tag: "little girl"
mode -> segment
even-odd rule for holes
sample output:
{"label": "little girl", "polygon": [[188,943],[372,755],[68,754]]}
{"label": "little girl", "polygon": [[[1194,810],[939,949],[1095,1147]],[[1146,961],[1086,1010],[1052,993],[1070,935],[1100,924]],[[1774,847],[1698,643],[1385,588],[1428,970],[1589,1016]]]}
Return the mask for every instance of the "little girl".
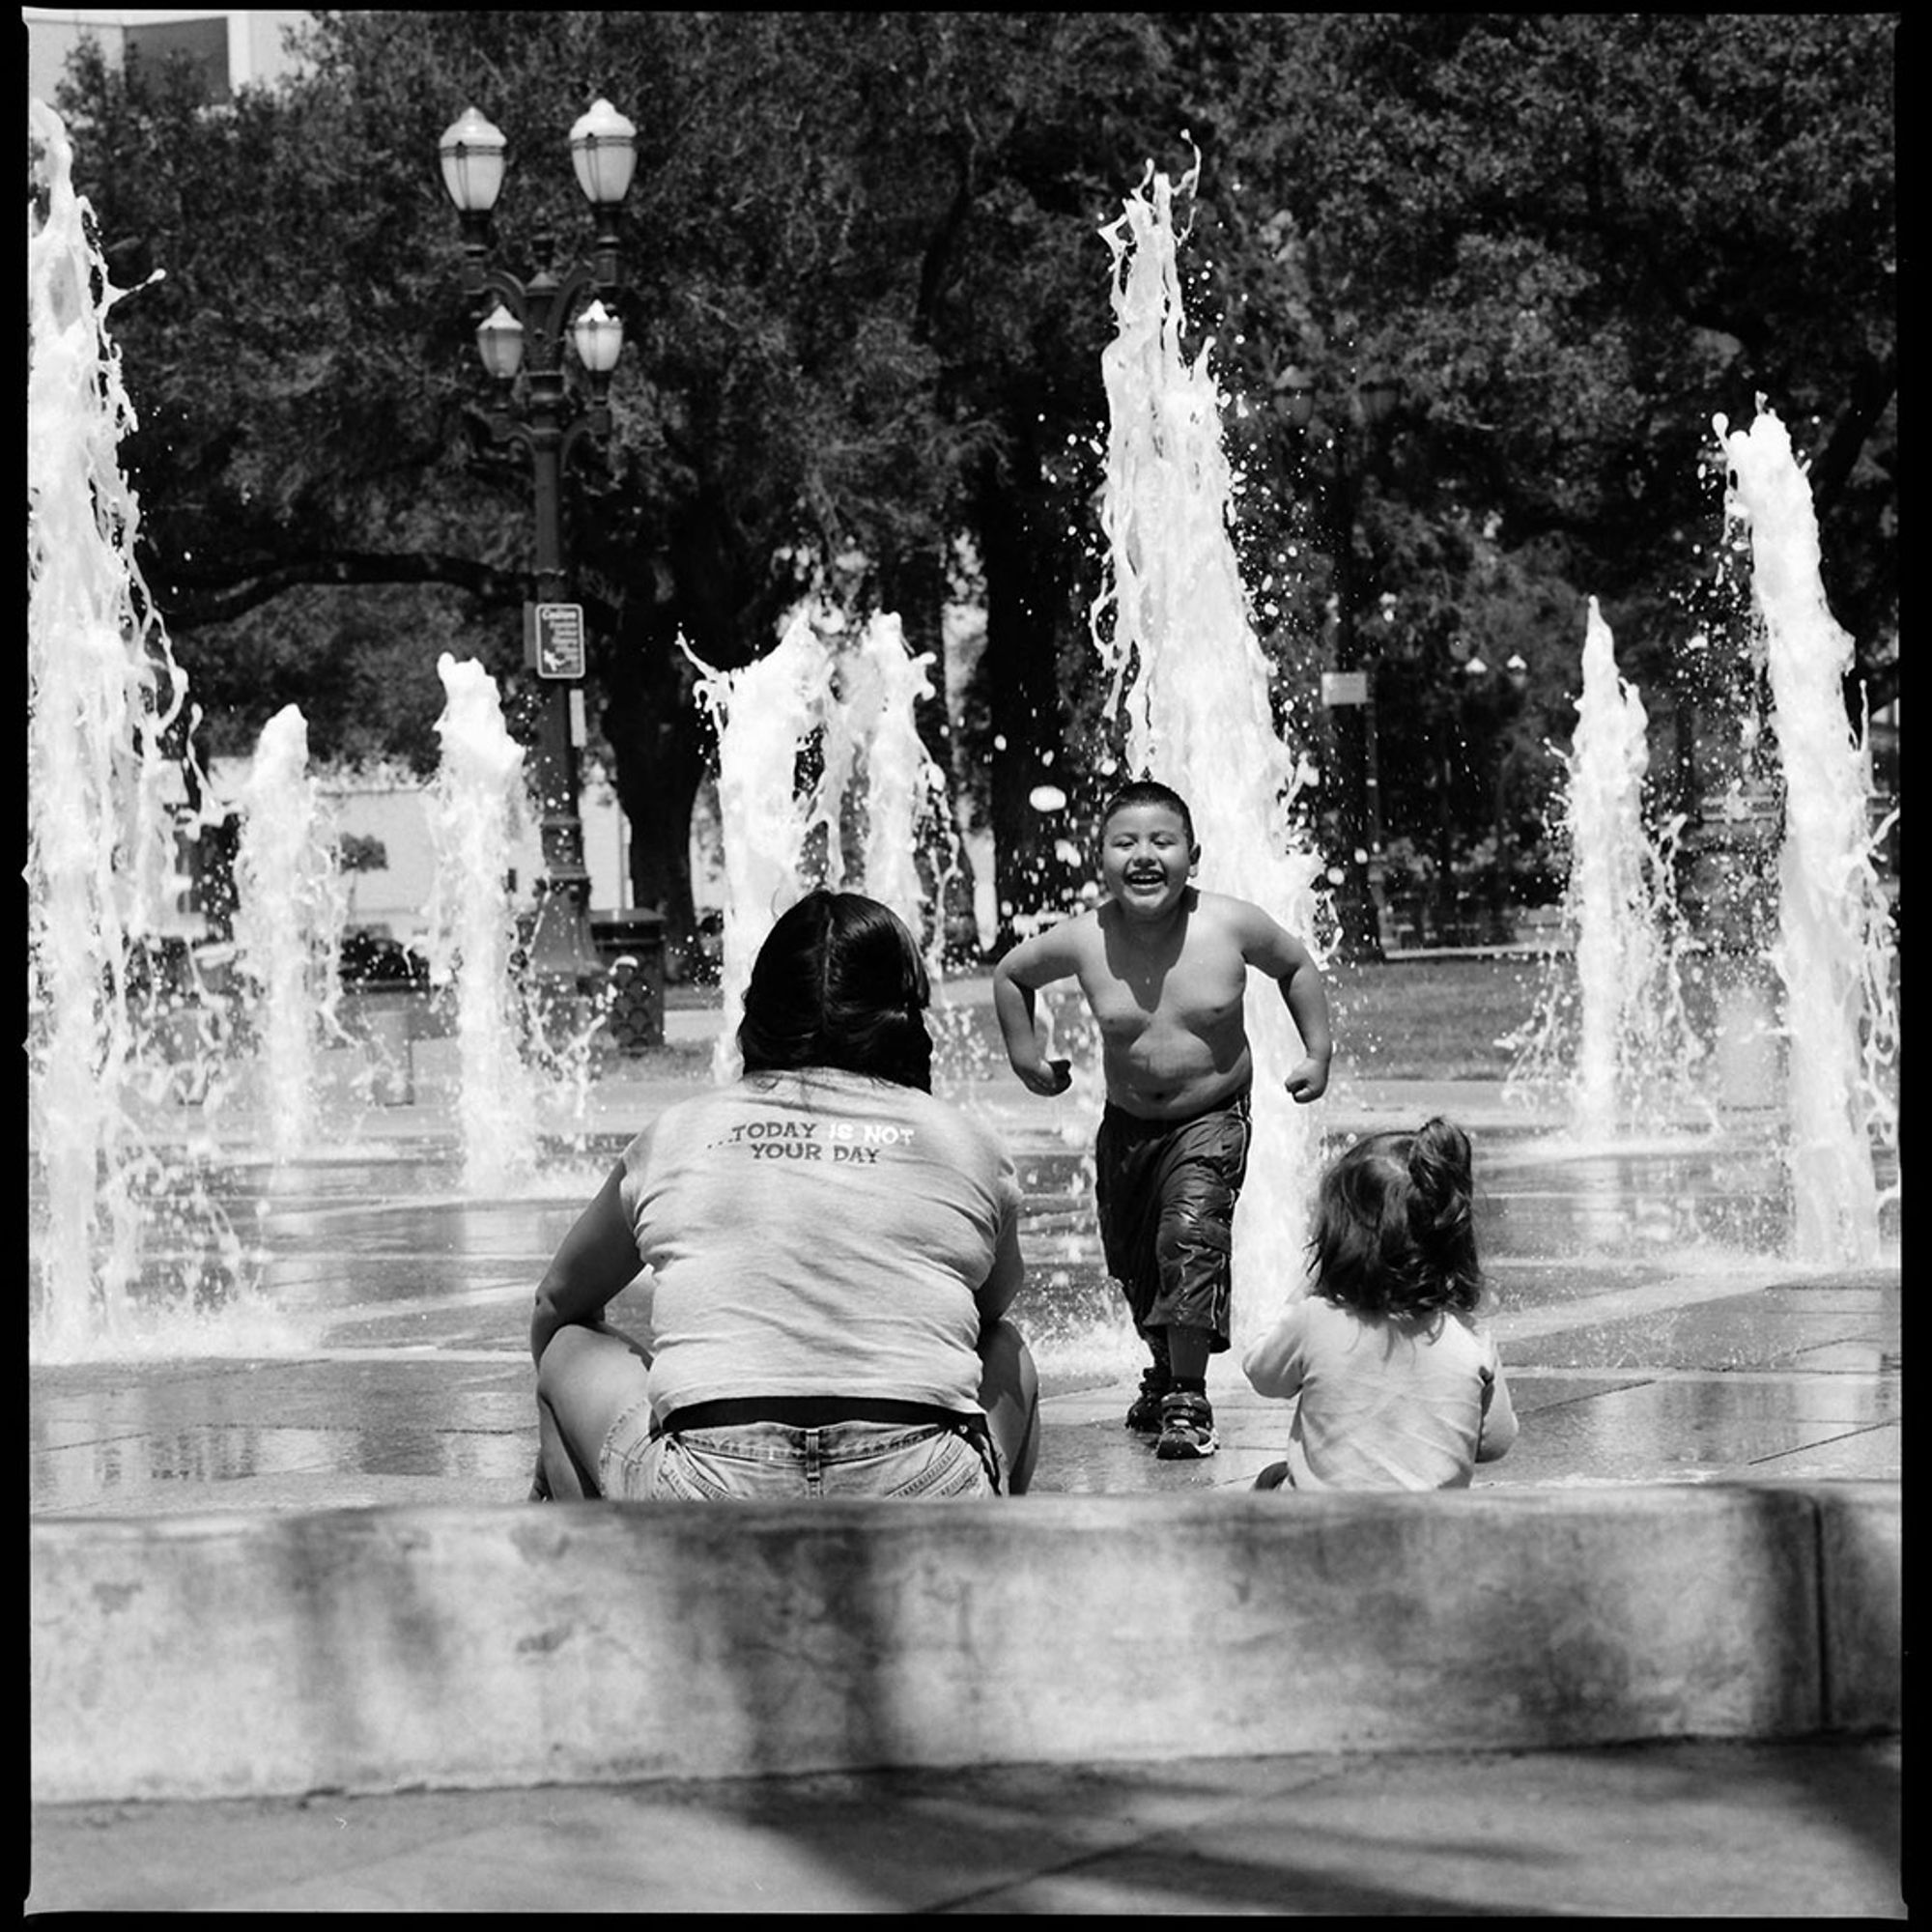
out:
{"label": "little girl", "polygon": [[1270,1465],[1256,1482],[1257,1489],[1425,1490],[1468,1487],[1474,1463],[1502,1458],[1519,1430],[1494,1342],[1473,1319],[1485,1298],[1471,1223],[1471,1144],[1463,1129],[1437,1117],[1414,1132],[1382,1132],[1363,1137],[1329,1163],[1318,1192],[1311,1291],[1242,1359],[1247,1379],[1264,1396],[1299,1397],[1287,1462]]}

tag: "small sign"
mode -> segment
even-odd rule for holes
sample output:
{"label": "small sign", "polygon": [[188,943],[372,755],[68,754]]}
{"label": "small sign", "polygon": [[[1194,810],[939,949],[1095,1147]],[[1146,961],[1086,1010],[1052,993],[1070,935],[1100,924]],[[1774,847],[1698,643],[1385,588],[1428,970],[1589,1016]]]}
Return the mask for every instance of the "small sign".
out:
{"label": "small sign", "polygon": [[575,604],[538,604],[526,606],[526,660],[542,678],[564,680],[583,678],[585,671],[585,648],[582,606]]}
{"label": "small sign", "polygon": [[1321,701],[1324,706],[1364,705],[1368,702],[1368,675],[1366,671],[1325,671],[1321,673]]}

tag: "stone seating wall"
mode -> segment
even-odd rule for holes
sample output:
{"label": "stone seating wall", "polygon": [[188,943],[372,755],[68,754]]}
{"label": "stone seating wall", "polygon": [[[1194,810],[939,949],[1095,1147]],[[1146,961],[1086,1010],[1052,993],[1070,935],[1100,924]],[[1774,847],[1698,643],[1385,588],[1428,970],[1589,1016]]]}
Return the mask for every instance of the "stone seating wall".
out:
{"label": "stone seating wall", "polygon": [[1781,1739],[1896,1730],[1900,1711],[1901,1548],[1897,1484],[1824,1482],[1468,1492],[1420,1496],[1054,1496],[952,1504],[482,1506],[37,1521],[30,1526],[32,1797],[43,1803],[526,1786],[861,1769],[1443,1748],[1528,1749],[1669,1738]]}

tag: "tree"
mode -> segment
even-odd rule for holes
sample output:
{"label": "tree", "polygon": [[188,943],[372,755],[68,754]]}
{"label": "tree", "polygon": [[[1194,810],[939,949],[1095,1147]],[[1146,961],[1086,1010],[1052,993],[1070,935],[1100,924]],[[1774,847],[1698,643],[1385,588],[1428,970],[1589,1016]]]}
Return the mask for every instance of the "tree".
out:
{"label": "tree", "polygon": [[[1896,691],[1895,209],[1892,101],[1895,15],[1378,15],[1204,19],[1200,71],[1221,75],[1223,111],[1200,119],[1208,159],[1200,239],[1219,289],[1231,387],[1264,399],[1283,364],[1301,363],[1338,400],[1372,367],[1402,378],[1406,395],[1381,471],[1360,494],[1357,580],[1398,597],[1385,647],[1398,666],[1427,661],[1432,641],[1459,636],[1495,663],[1491,638],[1509,614],[1491,601],[1492,557],[1560,594],[1549,632],[1526,649],[1548,735],[1567,737],[1588,593],[1602,598],[1626,671],[1670,703],[1728,701],[1684,645],[1715,614],[1699,602],[1720,531],[1712,414],[1746,424],[1762,393],[1809,458],[1833,609],[1856,641],[1853,712]],[[1427,716],[1405,717],[1444,676],[1392,679],[1383,721],[1399,747],[1427,732]],[[1285,512],[1255,545],[1278,557],[1294,527]],[[1317,561],[1315,611],[1331,584]]]}
{"label": "tree", "polygon": [[[1249,449],[1237,531],[1282,688],[1307,714],[1343,542],[1393,671],[1383,722],[1398,745],[1426,739],[1441,653],[1518,629],[1531,674],[1519,711],[1463,707],[1472,768],[1563,731],[1586,593],[1600,595],[1634,671],[1665,682],[1718,504],[1697,465],[1715,406],[1745,421],[1761,387],[1811,450],[1833,598],[1875,704],[1896,684],[1891,16],[412,13],[322,14],[302,78],[210,114],[167,70],[79,64],[66,107],[121,286],[165,271],[114,311],[142,426],[128,452],[144,505],[145,569],[185,667],[241,733],[299,689],[318,749],[355,752],[377,738],[427,760],[437,650],[480,655],[503,684],[513,724],[527,705],[515,611],[529,591],[529,483],[520,458],[489,443],[458,270],[457,233],[432,160],[440,129],[472,100],[505,128],[514,164],[498,225],[506,260],[527,270],[584,222],[561,136],[594,93],[624,105],[642,130],[639,181],[627,213],[627,338],[608,455],[571,477],[569,518],[600,725],[634,831],[634,895],[689,939],[688,814],[708,752],[679,638],[719,668],[764,651],[816,565],[863,558],[858,595],[900,611],[915,647],[938,651],[947,558],[965,534],[984,570],[989,634],[974,708],[985,734],[952,751],[985,784],[1001,855],[1000,897],[1022,905],[1071,884],[1028,796],[1100,741],[1086,613],[1105,564],[1093,548],[1107,253],[1096,236],[1151,158],[1172,173],[1203,155],[1190,261],[1228,391],[1261,412],[1290,360],[1343,396],[1373,361],[1405,379],[1406,407],[1360,484],[1347,532],[1274,430]],[[1497,823],[1493,782],[1450,786],[1454,838],[1473,848]],[[1444,797],[1401,806],[1439,822]]]}
{"label": "tree", "polygon": [[[133,62],[118,73],[85,42],[60,105],[78,126],[76,172],[96,208],[111,273],[128,295],[111,318],[140,421],[122,455],[143,503],[141,566],[206,719],[209,751],[244,751],[270,713],[294,697],[306,704],[318,753],[355,755],[379,748],[425,766],[433,760],[437,649],[455,646],[508,668],[480,616],[519,596],[500,507],[462,500],[447,442],[457,411],[439,413],[422,379],[428,274],[404,235],[384,229],[379,191],[355,182],[348,144],[293,95],[243,89],[229,112],[206,111],[187,64]],[[456,586],[459,599],[425,597],[421,585]],[[393,242],[394,268],[376,259]]]}
{"label": "tree", "polygon": [[[496,634],[526,592],[526,479],[478,437],[477,384],[456,291],[456,233],[432,164],[437,136],[463,101],[485,101],[508,134],[516,166],[500,224],[505,255],[527,262],[582,216],[566,171],[522,164],[559,139],[591,88],[627,100],[645,133],[641,195],[633,200],[628,355],[611,392],[617,430],[604,474],[575,479],[571,523],[618,785],[636,830],[637,897],[689,923],[683,846],[703,752],[679,636],[713,666],[735,667],[768,646],[805,577],[796,560],[862,550],[897,587],[945,551],[949,515],[999,439],[972,384],[945,380],[936,344],[962,209],[957,139],[976,103],[958,90],[1025,53],[968,16],[345,14],[321,22],[308,74],[278,94],[244,96],[233,116],[205,116],[180,75],[83,66],[67,105],[88,126],[92,192],[130,282],[161,263],[168,276],[127,306],[124,335],[145,426],[128,452],[150,511],[148,576],[192,675],[202,668],[195,635],[260,611],[299,585],[438,583],[460,591],[453,621],[473,637]],[[221,635],[206,686],[242,695],[213,664],[264,658],[260,622]],[[519,674],[497,652],[491,663],[514,693]],[[339,628],[320,649],[337,655],[355,634]]]}
{"label": "tree", "polygon": [[1087,630],[1087,611],[1100,583],[1094,511],[1105,405],[1099,365],[1109,327],[1107,250],[1099,236],[1151,156],[1171,148],[1179,106],[1176,76],[1156,15],[956,15],[941,144],[955,188],[945,224],[926,252],[926,332],[942,355],[941,407],[989,425],[952,502],[955,521],[971,530],[985,582],[986,646],[979,667],[985,734],[964,751],[987,776],[988,817],[995,839],[1001,948],[1010,940],[1012,913],[1064,907],[1077,883],[1051,823],[1030,802],[1038,786],[1054,783],[1093,807],[1080,717],[1092,711],[1097,664]]}
{"label": "tree", "polygon": [[[1105,205],[1085,143],[1111,125],[1082,63],[1098,47],[1131,66],[1156,44],[1149,30],[1079,16],[347,14],[321,21],[306,76],[278,94],[244,96],[233,116],[205,116],[178,76],[83,67],[69,103],[90,128],[91,188],[130,281],[160,262],[168,275],[125,311],[145,430],[128,452],[151,514],[149,577],[192,674],[202,667],[195,635],[279,603],[297,585],[440,584],[458,589],[454,624],[497,639],[526,589],[528,526],[525,478],[477,436],[476,382],[456,290],[456,236],[430,156],[457,103],[481,100],[506,129],[515,167],[500,225],[506,255],[526,260],[581,216],[566,171],[527,168],[595,90],[625,99],[645,132],[626,327],[633,345],[612,390],[617,430],[605,474],[575,479],[572,522],[581,587],[593,614],[592,668],[634,839],[638,898],[688,919],[683,845],[702,753],[679,636],[711,664],[732,668],[768,646],[804,580],[795,560],[859,551],[874,559],[880,595],[917,594],[916,638],[936,632],[936,560],[1014,447],[1012,428],[1041,387],[1078,386],[1089,422],[1097,387],[1070,342],[1097,327],[1100,303],[1070,303],[1065,223],[1076,207],[1083,231]],[[263,659],[259,623],[222,635],[209,659]],[[497,649],[491,666],[514,691],[519,674]],[[1062,348],[1060,317],[1084,310],[1080,327]],[[340,627],[320,648],[338,655],[356,634]],[[1066,522],[1058,503],[1036,519],[1047,530]],[[239,677],[204,679],[240,698]]]}

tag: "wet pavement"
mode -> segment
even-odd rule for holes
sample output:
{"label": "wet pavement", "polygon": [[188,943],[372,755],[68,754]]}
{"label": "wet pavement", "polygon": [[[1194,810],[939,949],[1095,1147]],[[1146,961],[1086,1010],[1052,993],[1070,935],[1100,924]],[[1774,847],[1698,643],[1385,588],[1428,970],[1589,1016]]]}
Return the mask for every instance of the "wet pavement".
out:
{"label": "wet pavement", "polygon": [[[296,1802],[289,1804],[39,1807],[30,1908],[272,1909],[636,1908],[1031,1911],[1505,1912],[1898,1916],[1896,1739],[1824,1747],[1676,1745],[1640,1750],[1114,1767]],[[624,1136],[704,1071],[699,1061],[645,1078],[617,1071],[594,1090],[588,1136],[516,1200],[467,1198],[432,1042],[421,1043],[413,1105],[363,1108],[327,1156],[271,1164],[242,1135],[213,1135],[202,1162],[257,1283],[247,1301],[189,1333],[181,1318],[118,1358],[30,1367],[30,1513],[67,1519],[522,1500],[534,1450],[525,1323],[536,1277]],[[1510,1456],[1476,1478],[1493,1488],[1899,1476],[1902,1418],[1896,1203],[1879,1265],[1825,1270],[1779,1261],[1783,1181],[1771,1120],[1604,1151],[1568,1150],[1490,1086],[1342,1081],[1324,1105],[1329,1136],[1450,1113],[1477,1137],[1478,1232],[1522,1435]],[[1085,1151],[1062,1109],[990,1077],[958,1095],[1009,1133],[1026,1180],[1033,1280],[1017,1317],[1033,1335],[1045,1389],[1037,1492],[1133,1493],[1243,1486],[1281,1453],[1291,1410],[1249,1393],[1228,1355],[1209,1370],[1223,1448],[1206,1463],[1163,1464],[1121,1426],[1140,1362],[1094,1256]],[[697,1039],[710,1016],[672,1014],[672,1038]]]}
{"label": "wet pavement", "polygon": [[[478,1200],[466,1195],[449,1113],[425,1071],[416,1105],[362,1110],[331,1153],[274,1164],[235,1131],[202,1156],[211,1193],[246,1252],[247,1295],[202,1321],[178,1315],[109,1360],[30,1368],[30,1510],[47,1516],[521,1499],[533,1455],[526,1319],[537,1276],[629,1131],[703,1074],[696,1062],[684,1074],[611,1075],[595,1089],[587,1137],[556,1156],[519,1198]],[[1330,1137],[1449,1112],[1477,1136],[1478,1240],[1499,1304],[1494,1321],[1523,1431],[1510,1457],[1476,1477],[1496,1486],[1812,1477],[1898,1478],[1902,1468],[1899,1280],[1893,1203],[1885,1263],[1866,1268],[1802,1267],[1777,1259],[1783,1182],[1774,1125],[1764,1121],[1595,1151],[1569,1149],[1487,1085],[1345,1082],[1324,1105]],[[1037,1490],[1114,1493],[1243,1484],[1280,1453],[1291,1410],[1249,1392],[1230,1352],[1209,1366],[1223,1452],[1205,1463],[1159,1464],[1121,1425],[1142,1359],[1095,1252],[1089,1165],[1077,1117],[990,1078],[959,1094],[1009,1136],[1027,1190],[1028,1290],[1014,1314],[1033,1339],[1046,1400]],[[696,1038],[709,1016],[673,1013],[674,1030]],[[643,1325],[626,1295],[612,1317]]]}

